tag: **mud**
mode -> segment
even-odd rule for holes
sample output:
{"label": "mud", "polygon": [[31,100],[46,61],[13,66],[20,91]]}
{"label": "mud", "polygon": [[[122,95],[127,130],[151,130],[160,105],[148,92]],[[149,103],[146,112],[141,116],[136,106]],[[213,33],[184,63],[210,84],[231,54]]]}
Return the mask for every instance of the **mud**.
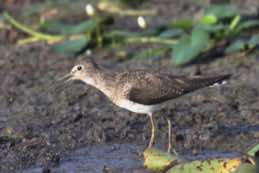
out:
{"label": "mud", "polygon": [[[45,44],[38,44],[20,47],[5,44],[1,35],[0,48],[0,101],[0,172],[41,172],[43,168],[47,171],[49,169],[57,172],[70,165],[66,171],[75,171],[78,165],[72,164],[78,161],[79,167],[85,164],[88,159],[101,157],[106,153],[114,162],[109,162],[105,159],[96,166],[90,166],[94,173],[100,171],[104,165],[115,167],[135,168],[139,166],[142,150],[148,143],[150,132],[150,126],[148,117],[144,115],[138,115],[119,108],[112,104],[108,99],[95,89],[76,82],[54,89],[57,79],[67,73],[80,57],[67,57],[55,54]],[[258,58],[246,57],[235,55],[221,58],[208,63],[200,65],[202,73],[206,75],[214,75],[226,73],[233,74],[228,83],[219,87],[206,88],[172,101],[161,111],[156,113],[155,118],[158,124],[158,130],[157,147],[165,149],[167,144],[167,126],[165,116],[170,117],[172,124],[172,138],[173,146],[177,152],[184,155],[201,153],[205,151],[222,152],[242,152],[259,140],[259,63]],[[168,57],[139,60],[134,59],[121,62],[113,58],[106,58],[112,56],[100,50],[95,50],[92,56],[99,63],[108,68],[119,70],[146,68],[152,71],[167,71],[177,74],[193,75],[196,70],[196,65],[180,68],[173,66]],[[110,155],[105,152],[115,146],[120,148],[114,149],[115,154]],[[175,8],[183,9],[187,6],[180,3]],[[119,157],[123,159],[119,167],[117,163]],[[190,14],[196,10],[189,10]],[[165,18],[172,15],[165,14]]]}
{"label": "mud", "polygon": [[[64,57],[53,54],[43,45],[33,45],[35,46],[17,47],[0,46],[0,52],[4,52],[1,57],[0,75],[2,80],[1,84],[0,123],[1,132],[0,143],[0,152],[1,172],[25,169],[33,165],[45,167],[54,167],[59,165],[61,160],[71,151],[75,149],[98,144],[127,143],[143,146],[147,145],[150,132],[149,120],[147,116],[134,114],[115,106],[104,96],[94,88],[84,86],[80,83],[73,83],[55,90],[51,89],[57,79],[68,72],[78,58]],[[158,143],[160,148],[165,148],[167,143],[167,129],[165,116],[170,116],[173,126],[172,130],[173,134],[172,139],[174,148],[181,154],[191,153],[196,154],[204,150],[223,151],[243,151],[259,139],[259,101],[258,97],[259,91],[259,81],[257,77],[259,73],[259,61],[254,58],[240,58],[235,56],[216,60],[208,64],[200,65],[204,74],[216,74],[229,73],[233,74],[231,80],[223,86],[203,89],[170,102],[166,108],[157,113],[155,117],[158,123],[159,133]],[[164,58],[160,60],[155,59],[145,61],[131,60],[121,63],[111,63],[103,58],[100,52],[94,52],[97,61],[106,67],[121,70],[125,69],[146,68],[156,71],[170,71],[175,74],[183,74],[192,75],[196,69],[194,65],[183,68],[176,68],[169,63],[170,59]]]}

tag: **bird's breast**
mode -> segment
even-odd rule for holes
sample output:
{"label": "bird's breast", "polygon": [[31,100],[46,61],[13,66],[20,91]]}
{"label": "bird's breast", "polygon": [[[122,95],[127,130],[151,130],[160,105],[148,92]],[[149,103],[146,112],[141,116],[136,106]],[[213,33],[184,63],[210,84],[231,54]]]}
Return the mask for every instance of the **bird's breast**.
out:
{"label": "bird's breast", "polygon": [[125,99],[123,99],[116,101],[115,104],[120,107],[128,110],[132,112],[143,114],[146,114],[151,113],[159,109],[160,106],[158,105],[145,105],[133,102],[129,100]]}

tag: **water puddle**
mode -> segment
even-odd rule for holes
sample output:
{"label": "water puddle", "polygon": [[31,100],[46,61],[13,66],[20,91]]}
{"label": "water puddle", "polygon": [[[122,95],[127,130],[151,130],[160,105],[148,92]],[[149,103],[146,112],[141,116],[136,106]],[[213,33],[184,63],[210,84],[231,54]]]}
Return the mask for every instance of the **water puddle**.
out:
{"label": "water puddle", "polygon": [[[52,173],[92,173],[102,173],[104,166],[108,166],[108,167],[113,169],[124,168],[137,168],[143,166],[143,160],[140,155],[143,151],[144,147],[139,146],[130,144],[114,144],[112,145],[100,145],[90,146],[76,151],[69,155],[66,159],[61,162],[59,166],[51,169]],[[43,167],[37,167],[26,170],[18,172],[20,173],[42,173]]]}
{"label": "water puddle", "polygon": [[[99,145],[91,146],[81,149],[77,150],[66,157],[66,159],[62,160],[59,166],[51,169],[51,173],[102,173],[105,166],[107,166],[112,169],[119,169],[121,168],[126,169],[130,169],[139,168],[143,167],[143,159],[141,155],[145,147],[131,144],[116,144],[106,145],[102,144],[104,145]],[[204,151],[200,154],[195,156],[191,155],[185,155],[184,158],[188,160],[205,160],[209,158],[229,158],[234,157],[240,154],[233,152],[224,152]],[[19,173],[42,173],[43,169],[42,167],[37,167],[18,172]]]}

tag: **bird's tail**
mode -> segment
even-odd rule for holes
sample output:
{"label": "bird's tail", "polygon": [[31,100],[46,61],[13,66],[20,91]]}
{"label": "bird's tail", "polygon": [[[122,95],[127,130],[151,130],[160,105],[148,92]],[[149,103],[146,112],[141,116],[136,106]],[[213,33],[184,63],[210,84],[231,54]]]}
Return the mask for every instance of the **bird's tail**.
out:
{"label": "bird's tail", "polygon": [[197,77],[189,78],[189,83],[188,81],[190,88],[186,89],[190,91],[191,91],[201,88],[209,86],[213,86],[221,84],[223,84],[232,76],[229,74],[224,74],[226,75],[222,75],[210,77]]}

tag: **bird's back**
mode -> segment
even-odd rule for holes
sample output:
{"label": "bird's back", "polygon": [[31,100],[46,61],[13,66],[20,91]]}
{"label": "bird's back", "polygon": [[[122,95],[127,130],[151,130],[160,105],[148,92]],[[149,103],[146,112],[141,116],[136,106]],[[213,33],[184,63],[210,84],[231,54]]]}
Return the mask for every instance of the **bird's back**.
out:
{"label": "bird's back", "polygon": [[212,85],[216,83],[221,82],[229,78],[231,75],[221,75],[209,77],[193,76],[195,77],[174,76],[170,74],[164,73],[153,73],[141,70],[137,71],[127,72],[117,74],[116,79],[116,83],[115,92],[117,92],[117,99],[127,99],[133,102],[145,105],[150,105],[159,104],[166,101],[183,95],[201,88]]}

